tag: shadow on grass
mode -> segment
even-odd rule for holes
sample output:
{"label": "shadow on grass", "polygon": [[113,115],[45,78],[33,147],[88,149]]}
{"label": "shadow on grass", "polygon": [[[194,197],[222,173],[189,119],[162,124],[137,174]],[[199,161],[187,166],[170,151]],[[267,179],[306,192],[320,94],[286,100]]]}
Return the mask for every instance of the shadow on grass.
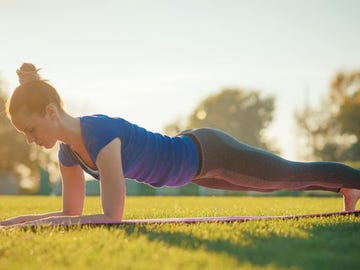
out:
{"label": "shadow on grass", "polygon": [[[259,236],[245,232],[245,238],[250,240],[246,244],[240,240],[225,240],[217,239],[215,240],[203,239],[190,233],[185,233],[177,230],[175,225],[171,232],[161,231],[161,228],[152,229],[144,225],[134,225],[126,226],[125,230],[128,235],[138,234],[144,235],[151,241],[161,241],[170,246],[174,246],[180,248],[190,250],[204,249],[208,252],[220,253],[236,259],[240,265],[249,264],[255,267],[272,265],[277,268],[318,269],[360,269],[360,223],[346,222],[328,225],[316,225],[306,231],[309,237],[305,238],[272,234],[265,236]],[[241,230],[241,224],[239,224],[239,230]]]}

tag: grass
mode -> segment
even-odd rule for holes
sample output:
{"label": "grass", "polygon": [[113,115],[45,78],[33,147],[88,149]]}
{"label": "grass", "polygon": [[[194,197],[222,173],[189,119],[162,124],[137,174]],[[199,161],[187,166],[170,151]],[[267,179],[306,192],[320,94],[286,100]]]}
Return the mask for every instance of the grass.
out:
{"label": "grass", "polygon": [[[297,220],[275,220],[220,224],[211,223],[191,224],[133,225],[114,227],[78,228],[41,227],[34,230],[24,229],[14,229],[0,230],[0,269],[143,269],[300,269],[360,269],[360,217],[332,217],[330,218],[313,218]],[[128,197],[126,206],[125,219],[140,218],[244,215],[279,215],[315,213],[341,210],[342,204],[340,197],[219,197]],[[56,210],[61,207],[61,199],[57,197],[13,196],[0,196],[0,218],[29,213],[39,213]],[[97,213],[101,210],[98,197],[87,197],[85,213]]]}

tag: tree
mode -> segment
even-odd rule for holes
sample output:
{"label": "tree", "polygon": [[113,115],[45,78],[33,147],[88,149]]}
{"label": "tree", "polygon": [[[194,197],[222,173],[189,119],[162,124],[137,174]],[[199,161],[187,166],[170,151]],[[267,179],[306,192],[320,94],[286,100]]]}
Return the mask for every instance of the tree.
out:
{"label": "tree", "polygon": [[24,139],[24,136],[17,132],[11,124],[5,113],[5,103],[7,98],[1,86],[0,91],[0,112],[1,110],[0,119],[0,172],[12,172],[16,171],[16,166],[21,163],[26,164],[28,167],[32,165],[29,159],[30,147]]}
{"label": "tree", "polygon": [[333,160],[342,160],[346,159],[346,150],[349,146],[349,144],[345,142],[350,142],[353,138],[345,138],[341,133],[341,127],[336,118],[336,113],[330,109],[332,106],[331,101],[327,99],[322,101],[318,108],[311,108],[308,104],[304,108],[295,112],[295,118],[299,132],[305,137],[305,145],[302,149],[302,154],[304,158],[312,160],[312,159]]}
{"label": "tree", "polygon": [[335,103],[338,104],[338,110],[337,119],[340,124],[341,128],[341,133],[345,135],[349,135],[354,137],[355,139],[351,146],[347,152],[349,160],[359,160],[360,154],[360,122],[359,118],[360,114],[360,71],[355,71],[347,73],[341,72],[337,74],[332,82],[331,87],[331,96]]}
{"label": "tree", "polygon": [[322,159],[342,161],[347,160],[358,160],[360,155],[360,123],[359,119],[360,111],[360,71],[346,73],[340,72],[335,75],[327,96],[317,109],[306,106],[302,110],[298,110],[294,115],[300,131],[304,134],[310,149],[309,154],[313,157]]}
{"label": "tree", "polygon": [[227,132],[236,138],[244,142],[260,148],[270,149],[270,145],[265,140],[263,133],[265,129],[271,122],[273,118],[274,102],[274,97],[262,97],[259,92],[253,91],[248,91],[236,88],[226,88],[216,94],[210,96],[201,101],[189,117],[184,126],[179,126],[180,120],[176,123],[168,125],[164,131],[174,130],[175,131],[204,127],[211,127],[220,129]]}

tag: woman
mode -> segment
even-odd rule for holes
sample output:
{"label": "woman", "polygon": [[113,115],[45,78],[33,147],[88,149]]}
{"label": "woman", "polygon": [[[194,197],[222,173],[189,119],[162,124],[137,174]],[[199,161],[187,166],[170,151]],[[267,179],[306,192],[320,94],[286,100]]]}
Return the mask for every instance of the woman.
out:
{"label": "woman", "polygon": [[[36,68],[33,64],[24,63],[17,72],[20,84],[14,91],[7,104],[7,113],[14,127],[26,136],[28,143],[34,143],[46,148],[51,148],[60,141],[59,161],[63,184],[63,202],[62,211],[42,214],[17,217],[0,222],[3,226],[18,224],[78,224],[106,222],[118,222],[122,219],[125,199],[125,188],[124,177],[146,183],[155,187],[184,185],[190,182],[209,188],[242,191],[247,190],[268,192],[282,189],[295,190],[325,190],[339,192],[344,195],[344,207],[346,211],[354,210],[360,195],[360,171],[339,163],[327,162],[318,162],[304,163],[288,161],[273,154],[241,143],[232,137],[221,131],[207,128],[188,131],[172,137],[150,132],[123,119],[100,115],[73,117],[64,110],[61,100],[56,90],[39,76]],[[84,171],[100,180],[103,213],[96,215],[82,215],[85,194],[84,183]]]}

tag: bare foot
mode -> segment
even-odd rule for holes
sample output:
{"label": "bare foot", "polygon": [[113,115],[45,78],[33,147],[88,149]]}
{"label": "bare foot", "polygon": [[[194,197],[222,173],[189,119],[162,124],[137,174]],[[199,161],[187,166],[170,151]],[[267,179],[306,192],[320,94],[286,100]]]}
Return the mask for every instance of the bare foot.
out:
{"label": "bare foot", "polygon": [[360,197],[360,190],[355,189],[341,188],[339,192],[343,195],[344,203],[344,211],[355,211],[355,208],[358,201]]}

